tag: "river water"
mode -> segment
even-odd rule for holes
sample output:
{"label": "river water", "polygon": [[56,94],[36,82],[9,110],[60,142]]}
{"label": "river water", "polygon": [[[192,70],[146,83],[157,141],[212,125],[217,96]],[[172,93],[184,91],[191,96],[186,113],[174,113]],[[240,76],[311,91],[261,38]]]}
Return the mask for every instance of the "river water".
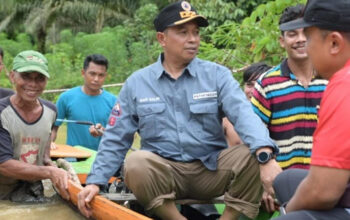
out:
{"label": "river water", "polygon": [[62,220],[82,220],[87,219],[79,213],[78,209],[71,204],[60,198],[56,193],[52,187],[50,180],[43,180],[44,190],[45,196],[51,198],[52,201],[47,203],[27,204],[14,203],[9,201],[0,200],[0,220]]}
{"label": "river water", "polygon": [[74,210],[71,206],[61,199],[57,200],[49,203],[41,204],[22,204],[14,203],[7,201],[0,201],[0,220],[47,220],[45,219],[52,220],[82,220],[86,218],[79,214],[78,210]]}

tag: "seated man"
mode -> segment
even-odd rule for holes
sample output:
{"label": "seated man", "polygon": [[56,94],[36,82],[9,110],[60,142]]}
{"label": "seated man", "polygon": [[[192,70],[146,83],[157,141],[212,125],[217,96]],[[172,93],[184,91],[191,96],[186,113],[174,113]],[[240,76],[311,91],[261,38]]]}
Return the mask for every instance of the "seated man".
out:
{"label": "seated man", "polygon": [[[252,218],[257,215],[262,195],[262,181],[267,191],[272,195],[272,180],[281,170],[277,163],[272,157],[279,150],[270,138],[267,129],[253,111],[249,102],[240,88],[238,82],[234,80],[229,69],[220,65],[196,58],[200,42],[199,27],[208,26],[208,21],[197,13],[187,1],[180,1],[169,5],[160,12],[154,21],[157,39],[164,50],[157,62],[134,73],[128,78],[119,95],[117,103],[112,110],[106,130],[102,138],[97,155],[87,181],[87,185],[78,195],[78,206],[83,215],[90,216],[89,202],[99,191],[99,186],[106,184],[108,180],[119,168],[123,162],[126,154],[132,143],[135,131],[138,131],[141,137],[141,150],[133,152],[126,158],[124,169],[126,186],[132,190],[138,201],[145,209],[153,212],[162,219],[171,220],[187,219],[180,214],[175,205],[175,199],[209,199],[223,195],[226,205],[221,219],[237,219],[241,212]],[[222,119],[225,115],[233,124],[245,144],[228,148],[222,128]]]}
{"label": "seated man", "polygon": [[309,0],[304,11],[304,17],[298,20],[281,25],[281,30],[288,30],[296,28],[305,28],[305,34],[307,38],[307,51],[318,74],[325,79],[329,79],[329,83],[322,98],[319,112],[319,121],[314,136],[313,149],[311,157],[311,166],[309,172],[296,169],[285,171],[278,176],[275,181],[276,197],[287,206],[281,206],[281,212],[287,214],[276,219],[281,220],[293,219],[304,220],[310,220],[314,219],[321,220],[338,220],[350,219],[350,143],[349,139],[350,123],[350,116],[349,112],[350,106],[350,0],[331,1],[327,0]]}
{"label": "seated man", "polygon": [[8,199],[15,200],[18,193],[34,195],[39,195],[43,193],[33,189],[36,187],[31,187],[34,181],[46,179],[50,179],[53,184],[64,198],[68,199],[69,195],[67,191],[68,185],[68,176],[67,172],[52,165],[49,155],[51,130],[56,118],[56,108],[52,103],[38,98],[45,88],[49,76],[47,62],[46,58],[40,53],[35,51],[23,51],[14,58],[13,65],[13,70],[10,74],[10,79],[16,89],[16,94],[0,100],[0,199]]}

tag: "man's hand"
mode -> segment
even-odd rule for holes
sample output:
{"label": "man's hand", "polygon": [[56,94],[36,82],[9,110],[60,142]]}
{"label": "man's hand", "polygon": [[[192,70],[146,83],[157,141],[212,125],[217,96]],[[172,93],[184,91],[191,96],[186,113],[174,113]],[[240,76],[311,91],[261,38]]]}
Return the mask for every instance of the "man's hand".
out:
{"label": "man's hand", "polygon": [[54,150],[58,148],[57,147],[55,143],[56,142],[51,142],[50,146],[50,150]]}
{"label": "man's hand", "polygon": [[275,178],[278,174],[282,172],[282,170],[278,164],[275,159],[271,159],[268,163],[260,165],[260,174],[261,180],[263,184],[264,189],[263,200],[266,206],[267,210],[267,211],[271,212],[277,210],[277,206],[276,208],[275,203],[274,197],[275,199],[274,191],[272,185]]}
{"label": "man's hand", "polygon": [[63,169],[52,166],[48,166],[47,168],[49,169],[50,175],[50,179],[55,188],[58,189],[60,194],[64,199],[69,200],[68,184],[69,176],[68,172]]}
{"label": "man's hand", "polygon": [[[273,187],[273,182],[275,178],[278,174],[282,172],[282,170],[274,158],[273,158],[268,161],[268,162],[264,164],[260,164],[260,175],[261,179],[264,189],[263,198],[262,198],[266,208],[268,212],[271,212],[277,210],[277,206],[275,204],[275,197]],[[268,153],[272,153],[272,148],[268,147],[263,147],[265,148],[261,148],[256,151],[256,155],[263,151]]]}
{"label": "man's hand", "polygon": [[78,196],[78,200],[77,204],[79,209],[82,214],[88,218],[89,218],[92,216],[92,212],[90,204],[91,200],[95,197],[94,196],[98,194],[99,190],[99,186],[92,184],[91,185],[87,185],[83,190],[79,192]]}
{"label": "man's hand", "polygon": [[89,131],[90,133],[93,137],[97,137],[102,136],[105,129],[100,123],[95,124],[97,125],[92,125],[89,127]]}
{"label": "man's hand", "polygon": [[263,193],[262,199],[262,203],[264,210],[270,213],[274,212],[275,211],[279,210],[280,205],[277,203],[275,198],[274,198],[265,191]]}

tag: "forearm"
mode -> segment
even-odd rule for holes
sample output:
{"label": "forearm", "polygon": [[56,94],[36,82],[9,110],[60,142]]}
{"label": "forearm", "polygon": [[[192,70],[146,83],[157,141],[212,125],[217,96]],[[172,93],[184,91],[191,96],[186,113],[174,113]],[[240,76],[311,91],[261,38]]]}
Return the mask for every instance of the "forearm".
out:
{"label": "forearm", "polygon": [[53,165],[53,161],[52,163],[50,155],[51,145],[51,135],[48,140],[47,144],[45,148],[45,151],[43,157],[44,165]]}
{"label": "forearm", "polygon": [[46,166],[41,166],[33,165],[19,161],[12,159],[0,164],[0,173],[5,176],[15,179],[25,180],[30,181],[34,181],[44,179],[48,179],[50,178],[51,168]]}
{"label": "forearm", "polygon": [[311,184],[310,180],[306,178],[301,182],[294,195],[288,203],[286,209],[287,212],[295,211],[300,210],[325,210],[333,208],[336,204],[338,200],[336,198],[332,198],[326,195],[325,194],[324,192],[320,192],[319,188],[315,187],[315,184]]}
{"label": "forearm", "polygon": [[54,126],[52,129],[51,134],[51,141],[54,142],[55,141],[57,137],[57,133],[59,128],[58,126]]}

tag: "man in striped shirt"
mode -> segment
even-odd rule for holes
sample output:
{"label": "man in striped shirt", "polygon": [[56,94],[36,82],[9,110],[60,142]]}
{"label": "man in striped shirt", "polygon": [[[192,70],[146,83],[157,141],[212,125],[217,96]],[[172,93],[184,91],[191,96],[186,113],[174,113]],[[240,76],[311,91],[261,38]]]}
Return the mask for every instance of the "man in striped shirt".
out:
{"label": "man in striped shirt", "polygon": [[[258,80],[253,93],[252,102],[254,110],[260,117],[269,129],[271,138],[275,140],[281,150],[276,159],[282,169],[295,168],[309,169],[312,144],[312,136],[316,127],[318,118],[317,112],[323,92],[327,84],[327,80],[317,79],[311,63],[306,52],[306,38],[303,32],[303,28],[285,31],[281,30],[280,45],[286,50],[288,57]],[[279,25],[301,17],[303,5],[297,5],[285,9],[280,19]]]}

